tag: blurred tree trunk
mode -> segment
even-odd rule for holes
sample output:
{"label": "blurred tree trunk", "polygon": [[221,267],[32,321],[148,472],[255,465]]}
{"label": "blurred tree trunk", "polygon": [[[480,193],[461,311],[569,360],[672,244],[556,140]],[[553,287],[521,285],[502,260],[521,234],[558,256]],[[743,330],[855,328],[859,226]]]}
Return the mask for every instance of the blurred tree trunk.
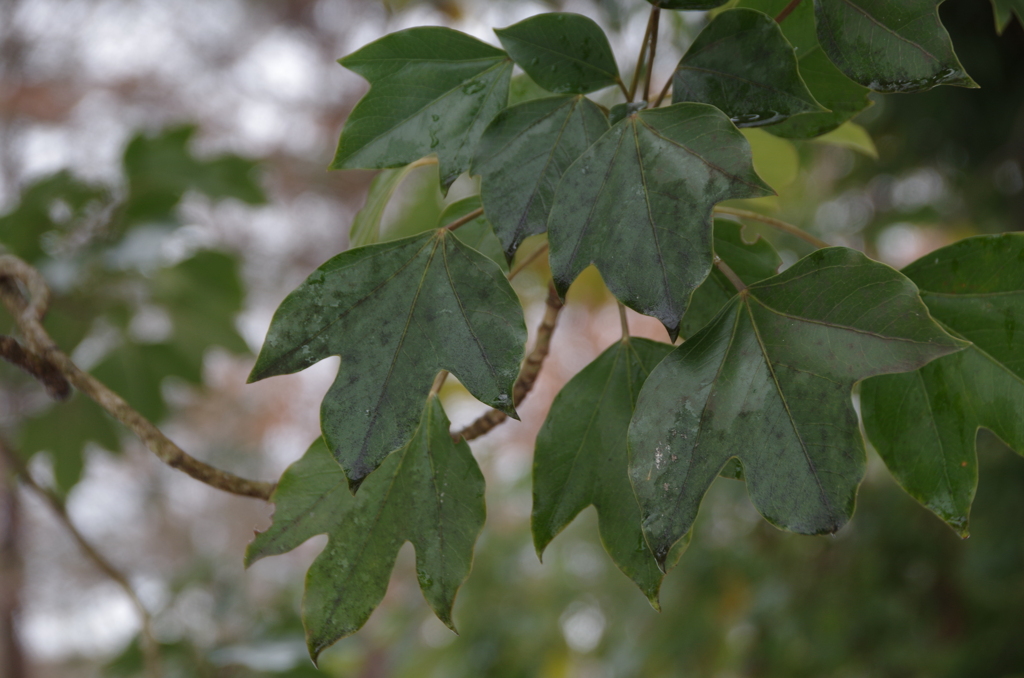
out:
{"label": "blurred tree trunk", "polygon": [[7,678],[24,678],[28,676],[26,663],[15,625],[19,608],[19,595],[22,579],[22,567],[19,543],[20,509],[14,475],[0,456],[0,676]]}

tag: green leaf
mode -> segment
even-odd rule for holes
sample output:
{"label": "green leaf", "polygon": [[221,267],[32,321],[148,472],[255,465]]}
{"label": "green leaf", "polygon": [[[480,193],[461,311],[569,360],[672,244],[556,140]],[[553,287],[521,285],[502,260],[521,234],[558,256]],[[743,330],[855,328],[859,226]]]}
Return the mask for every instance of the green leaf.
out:
{"label": "green leaf", "polygon": [[[809,1],[800,3],[780,25],[784,36],[794,47],[799,67],[800,74],[816,101],[826,108],[827,112],[802,113],[772,126],[767,130],[776,135],[788,138],[811,138],[832,130],[873,104],[868,97],[870,90],[852,81],[829,60],[819,45],[815,25],[813,2]],[[789,5],[789,0],[742,0],[738,6],[759,10],[772,17],[776,16]]]}
{"label": "green leaf", "polygon": [[866,433],[903,489],[966,537],[969,513],[977,485],[976,437],[979,427],[988,428],[1019,453],[1024,454],[1024,234],[971,237],[932,253],[909,265],[903,272],[920,287],[922,298],[935,318],[957,335],[974,343],[965,350],[930,363],[914,373],[871,378],[862,385],[861,400]]}
{"label": "green leaf", "polygon": [[[503,250],[502,244],[495,234],[492,226],[485,215],[481,215],[459,227],[454,233],[459,240],[482,254],[499,266],[506,275],[510,272]],[[471,196],[455,202],[447,206],[440,215],[436,227],[443,227],[469,215],[469,214],[482,207],[481,196]]]}
{"label": "green leaf", "polygon": [[256,163],[232,154],[210,159],[197,159],[192,153],[190,145],[197,128],[190,125],[171,128],[153,136],[138,134],[130,141],[123,156],[123,165],[128,181],[128,195],[119,212],[118,230],[123,231],[137,224],[147,222],[170,222],[174,220],[174,210],[187,191],[196,190],[214,199],[234,198],[250,204],[263,204],[266,198],[255,177]]}
{"label": "green leaf", "polygon": [[[782,262],[774,247],[766,240],[758,236],[749,244],[742,239],[742,225],[731,221],[714,220],[714,251],[740,278],[745,284],[750,285],[775,275]],[[680,326],[682,336],[688,338],[708,324],[735,295],[735,287],[717,268],[713,268],[710,274],[694,293]]]}
{"label": "green leaf", "polygon": [[408,238],[343,252],[324,264],[282,302],[274,317],[249,381],[296,372],[332,355],[342,356],[341,368],[321,407],[322,430],[328,445],[345,470],[353,490],[393,451],[408,441],[416,426],[422,401],[439,370],[450,370],[476,398],[516,418],[511,392],[525,351],[526,329],[518,299],[501,270],[485,256],[462,243],[445,228]]}
{"label": "green leaf", "polygon": [[430,163],[419,160],[399,168],[382,170],[371,182],[363,208],[355,215],[349,233],[349,247],[353,248],[381,242],[381,224],[384,212],[396,190],[412,170]]}
{"label": "green leaf", "polygon": [[454,630],[451,613],[456,593],[470,571],[474,544],[485,521],[484,479],[466,442],[454,443],[449,433],[449,421],[436,397],[429,398],[413,436],[403,448],[388,458],[355,497],[347,489],[345,477],[321,439],[312,445],[305,455],[285,472],[271,500],[276,506],[273,524],[267,531],[258,534],[246,551],[246,566],[263,557],[291,551],[314,535],[328,534],[329,542],[307,572],[303,609],[307,645],[314,661],[323,649],[360,628],[383,598],[398,551],[407,540],[413,543],[416,551],[418,580],[423,594],[438,618]]}
{"label": "green leaf", "polygon": [[79,481],[84,465],[84,450],[90,441],[110,451],[120,451],[119,427],[97,404],[81,393],[77,393],[69,400],[62,403],[55,403],[42,412],[26,420],[20,430],[18,440],[20,452],[28,457],[45,450],[51,454],[54,467],[54,476],[58,489],[65,494]]}
{"label": "green leaf", "polygon": [[724,112],[740,127],[753,127],[773,124],[797,114],[826,111],[814,98],[801,78],[793,48],[776,22],[764,13],[749,9],[732,9],[718,14],[698,36],[680,61],[673,77],[673,103],[696,102],[712,104]]}
{"label": "green leaf", "polygon": [[194,384],[202,383],[201,364],[189,359],[176,345],[168,343],[142,344],[138,343],[126,343],[114,350],[98,365],[92,370],[94,376],[124,398],[129,404],[147,419],[157,422],[167,416],[169,409],[163,397],[162,385],[165,378],[173,376]]}
{"label": "green leaf", "polygon": [[403,166],[435,152],[438,156],[441,183],[445,190],[468,168],[477,141],[494,116],[506,106],[512,65],[505,53],[462,33],[443,27],[417,27],[387,35],[338,61],[370,82],[370,89],[345,121],[332,169],[379,169]]}
{"label": "green leaf", "polygon": [[773,192],[753,171],[748,143],[723,113],[710,105],[687,103],[633,113],[615,125],[567,169],[557,189],[548,224],[552,273],[559,293],[564,295],[571,282],[590,264],[596,264],[610,290],[626,305],[644,314],[660,319],[674,338],[691,293],[706,277],[711,266],[712,234],[711,212],[715,203],[728,199],[762,197]]}
{"label": "green leaf", "polygon": [[629,432],[630,474],[641,508],[646,539],[660,561],[692,525],[703,495],[731,457],[741,462],[753,505],[769,522],[784,529],[807,534],[834,533],[849,520],[865,464],[863,443],[850,397],[855,381],[878,374],[914,370],[933,359],[960,349],[965,344],[949,336],[931,319],[913,284],[898,272],[847,248],[827,248],[813,253],[779,275],[753,285],[734,298],[711,323],[668,356],[650,375],[640,394]]}
{"label": "green leaf", "polygon": [[958,60],[948,35],[939,18],[938,7],[943,0],[814,0],[818,39],[829,59],[852,80],[875,91],[893,93],[924,91],[939,85],[977,87]]}
{"label": "green leaf", "polygon": [[1001,35],[1011,19],[1011,13],[1016,15],[1020,23],[1024,25],[1024,0],[992,0],[993,9],[997,32]]}
{"label": "green leaf", "polygon": [[629,481],[626,436],[634,406],[641,387],[651,370],[674,348],[670,345],[642,339],[624,339],[609,348],[568,382],[555,399],[537,438],[534,456],[532,532],[538,555],[586,506],[593,505],[597,508],[602,544],[620,569],[635,582],[657,609],[662,574],[642,534],[640,510]]}
{"label": "green leaf", "polygon": [[672,10],[706,10],[715,8],[725,4],[730,0],[648,0],[648,2],[656,7]]}
{"label": "green leaf", "polygon": [[585,16],[568,13],[546,13],[536,15],[504,29],[494,29],[509,56],[539,85],[550,92],[584,94],[620,83],[618,68],[607,37],[597,23]]}
{"label": "green leaf", "polygon": [[873,159],[877,160],[879,156],[875,143],[866,129],[852,122],[847,122],[831,132],[811,140],[816,143],[828,144],[843,147],[855,151]]}
{"label": "green leaf", "polygon": [[36,181],[22,191],[16,208],[0,217],[0,247],[29,262],[33,262],[45,255],[44,242],[48,237],[63,235],[104,216],[102,209],[112,201],[110,193],[106,188],[80,181],[67,171],[62,171]]}
{"label": "green leaf", "polygon": [[558,183],[566,169],[608,129],[608,122],[599,108],[583,96],[565,96],[533,100],[502,111],[486,130],[479,143],[471,172],[481,175],[481,198],[509,262],[525,237],[544,232]]}

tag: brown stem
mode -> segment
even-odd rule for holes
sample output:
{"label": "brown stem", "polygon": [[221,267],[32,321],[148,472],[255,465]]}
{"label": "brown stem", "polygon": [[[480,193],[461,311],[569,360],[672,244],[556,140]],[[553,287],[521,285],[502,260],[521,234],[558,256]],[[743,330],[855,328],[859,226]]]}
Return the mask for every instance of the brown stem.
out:
{"label": "brown stem", "polygon": [[660,9],[655,7],[652,12],[651,20],[653,24],[650,35],[650,46],[648,58],[648,64],[645,76],[644,101],[650,102],[650,89],[656,52],[658,37],[660,14]]}
{"label": "brown stem", "polygon": [[620,321],[622,336],[624,340],[630,337],[627,314],[625,305],[621,301],[617,302]]}
{"label": "brown stem", "polygon": [[26,678],[28,674],[27,663],[15,624],[19,614],[23,568],[20,545],[21,512],[12,468],[9,473],[4,459],[0,457],[0,675],[16,678]]}
{"label": "brown stem", "polygon": [[[46,308],[44,301],[48,299],[48,290],[39,272],[21,260],[11,255],[0,255],[0,297],[15,318],[29,348],[39,359],[48,363],[73,386],[87,395],[115,418],[136,434],[161,461],[212,487],[235,494],[269,500],[275,484],[245,479],[211,466],[192,457],[170,440],[153,424],[135,410],[122,398],[94,377],[78,368],[67,355],[58,349],[41,324]],[[29,293],[27,299],[15,282],[22,284]]]}
{"label": "brown stem", "polygon": [[672,87],[673,82],[673,78],[671,76],[665,84],[652,108],[656,108],[660,106],[663,101]]}
{"label": "brown stem", "polygon": [[436,376],[428,396],[433,396],[438,395],[443,385],[446,380],[449,373],[447,370],[441,370]]}
{"label": "brown stem", "polygon": [[105,558],[78,530],[70,519],[63,501],[54,493],[36,483],[20,458],[7,444],[0,440],[0,455],[7,466],[11,468],[25,487],[34,492],[50,506],[59,520],[77,544],[85,556],[91,560],[105,575],[119,585],[136,608],[140,616],[142,641],[147,673],[155,678],[160,675],[159,646],[152,632],[152,621],[151,616],[125,575]]}
{"label": "brown stem", "polygon": [[780,23],[786,19],[801,3],[802,0],[791,0],[789,3],[775,18],[776,23]]}
{"label": "brown stem", "polygon": [[761,222],[776,229],[799,238],[819,249],[830,247],[830,245],[797,227],[786,222],[752,211],[727,207],[717,206],[713,209],[716,214],[728,215]]}
{"label": "brown stem", "polygon": [[714,264],[729,280],[732,285],[736,288],[737,292],[742,293],[746,291],[747,287],[735,272],[721,259],[716,254],[713,260]]}
{"label": "brown stem", "polygon": [[450,223],[445,228],[451,232],[481,216],[484,212],[483,208],[481,207]]}
{"label": "brown stem", "polygon": [[50,363],[41,359],[35,354],[25,350],[16,339],[0,334],[0,357],[22,369],[35,378],[42,384],[53,399],[60,401],[65,400],[70,396],[71,388],[64,376]]}
{"label": "brown stem", "polygon": [[656,8],[652,8],[652,10],[642,42],[641,46],[641,50],[637,60],[636,66],[627,96],[627,102],[631,103],[634,101],[636,92],[639,82],[640,75],[643,70],[647,52],[648,44],[655,18]]}
{"label": "brown stem", "polygon": [[512,269],[507,277],[510,280],[515,277],[536,260],[540,256],[549,250],[549,245],[546,241],[522,261],[518,263],[514,269]]}
{"label": "brown stem", "polygon": [[[544,361],[550,350],[550,343],[563,303],[552,285],[549,289],[544,317],[538,329],[534,347],[524,363],[513,389],[513,401],[517,406],[532,389],[540,373]],[[504,412],[492,409],[468,426],[452,436],[455,441],[463,440],[470,441],[485,434],[505,421],[507,416]]]}
{"label": "brown stem", "polygon": [[620,76],[616,76],[616,83],[620,89],[620,90],[627,99],[629,98],[629,91],[627,87],[623,81]]}

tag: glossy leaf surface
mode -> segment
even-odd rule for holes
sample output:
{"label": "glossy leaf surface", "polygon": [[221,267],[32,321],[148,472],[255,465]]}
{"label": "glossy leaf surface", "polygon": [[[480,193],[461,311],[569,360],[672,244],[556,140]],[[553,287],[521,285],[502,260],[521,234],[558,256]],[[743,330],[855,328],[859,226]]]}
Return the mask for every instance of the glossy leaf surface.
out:
{"label": "glossy leaf surface", "polygon": [[[794,47],[801,77],[818,103],[829,111],[805,113],[793,117],[767,128],[771,133],[788,138],[810,138],[829,132],[870,106],[869,90],[851,80],[830,61],[821,48],[816,34],[813,2],[802,2],[779,24],[785,37]],[[772,17],[778,16],[789,4],[789,0],[741,0],[738,6],[758,10]]]}
{"label": "glossy leaf surface", "polygon": [[515,62],[539,85],[550,92],[583,94],[614,85],[619,81],[618,68],[608,40],[601,28],[591,18],[571,13],[546,13],[533,16],[509,27],[495,30],[502,45]]}
{"label": "glossy leaf surface", "polygon": [[850,391],[857,380],[883,373],[910,371],[963,346],[932,321],[913,284],[898,272],[846,248],[827,248],[813,253],[779,275],[753,285],[733,299],[709,325],[673,352],[653,371],[642,389],[629,431],[630,475],[640,504],[647,541],[660,560],[691,527],[706,489],[732,457],[742,465],[750,497],[760,513],[777,527],[807,534],[834,533],[848,521],[866,462]]}
{"label": "glossy leaf surface", "polygon": [[276,506],[272,527],[257,535],[246,551],[247,566],[264,557],[288,552],[315,535],[328,534],[328,543],[307,572],[302,617],[309,651],[314,660],[327,646],[359,629],[384,597],[398,551],[406,541],[414,543],[418,578],[421,590],[438,618],[454,630],[451,613],[456,593],[470,571],[474,544],[485,521],[484,480],[466,442],[453,443],[449,431],[449,421],[436,397],[430,397],[411,440],[391,457],[367,481],[356,497],[348,491],[345,476],[321,439],[312,445],[303,457],[285,472],[271,500]]}
{"label": "glossy leaf surface", "polygon": [[352,111],[343,129],[332,169],[379,169],[403,166],[435,152],[439,158],[441,185],[446,188],[468,167],[477,141],[494,116],[506,106],[512,64],[505,53],[462,33],[442,27],[417,27],[389,34],[339,61],[342,65],[367,79],[372,87]]}
{"label": "glossy leaf surface", "polygon": [[587,265],[596,264],[610,290],[628,307],[659,319],[674,338],[692,291],[706,278],[712,262],[712,207],[725,199],[759,197],[773,193],[753,171],[748,143],[725,116],[712,105],[687,103],[633,113],[615,125],[567,169],[556,193],[548,224],[551,266],[555,283],[561,295]]}
{"label": "glossy leaf surface", "polygon": [[1024,234],[972,237],[931,253],[908,266],[903,272],[921,288],[921,295],[934,317],[956,334],[974,343],[962,351],[935,361],[912,373],[868,379],[862,386],[861,400],[866,432],[899,484],[963,536],[968,532],[968,516],[978,482],[975,443],[979,427],[988,428],[1019,453],[1024,454]]}
{"label": "glossy leaf surface", "polygon": [[472,167],[472,173],[481,175],[481,196],[489,220],[493,223],[507,258],[511,259],[525,237],[545,232],[556,188],[565,170],[588,148],[608,130],[608,122],[598,106],[582,96],[539,98],[510,108],[499,114],[487,129],[480,141]]}
{"label": "glossy leaf surface", "polygon": [[618,567],[638,585],[653,605],[657,606],[662,574],[642,534],[640,510],[629,481],[626,437],[633,408],[641,387],[651,370],[674,348],[670,345],[636,338],[617,342],[566,384],[556,398],[538,435],[534,454],[532,531],[538,555],[586,506],[593,505],[597,508],[602,543]]}
{"label": "glossy leaf surface", "polygon": [[701,32],[680,61],[673,77],[673,103],[696,102],[712,104],[724,112],[740,127],[752,127],[772,124],[801,113],[820,112],[824,110],[815,100],[800,76],[794,51],[777,23],[764,13],[748,9],[734,9],[721,12]]}
{"label": "glossy leaf surface", "polygon": [[[759,236],[749,244],[742,238],[742,224],[719,219],[714,221],[714,251],[740,278],[745,284],[750,285],[775,275],[782,262],[778,254],[770,243]],[[710,274],[694,293],[680,327],[681,336],[688,339],[709,323],[736,294],[735,287],[719,269],[713,267]]]}
{"label": "glossy leaf surface", "polygon": [[964,70],[954,52],[949,36],[939,19],[938,6],[943,0],[814,0],[818,39],[828,57],[840,70],[857,83],[876,91],[890,93],[923,91],[939,85],[977,86]]}
{"label": "glossy leaf surface", "polygon": [[418,421],[422,400],[439,370],[448,369],[480,400],[515,417],[511,392],[523,357],[526,331],[519,300],[499,268],[480,253],[464,244],[445,228],[409,238],[347,251],[326,262],[282,302],[274,317],[249,381],[299,371],[331,355],[341,356],[342,362],[337,378],[321,404],[321,423],[325,439],[355,489],[391,452],[408,441]]}

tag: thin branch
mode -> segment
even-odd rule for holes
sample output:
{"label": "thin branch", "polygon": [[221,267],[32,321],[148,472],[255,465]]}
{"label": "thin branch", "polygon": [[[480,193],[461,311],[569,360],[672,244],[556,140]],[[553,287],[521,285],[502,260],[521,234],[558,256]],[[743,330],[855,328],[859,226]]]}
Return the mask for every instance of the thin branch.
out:
{"label": "thin branch", "polygon": [[629,98],[629,91],[623,80],[622,80],[620,76],[616,76],[616,83],[620,89],[620,90],[627,99]]}
{"label": "thin branch", "polygon": [[775,18],[776,23],[780,23],[786,19],[801,3],[802,0],[791,0],[789,3]]}
{"label": "thin branch", "polygon": [[140,618],[143,649],[148,674],[154,677],[160,675],[159,646],[152,632],[152,617],[125,575],[111,563],[81,534],[72,521],[61,498],[48,489],[39,485],[31,475],[19,456],[6,444],[0,440],[0,454],[22,483],[47,503],[84,554],[89,559],[109,578],[119,585],[136,608]]}
{"label": "thin branch", "polygon": [[[30,350],[64,376],[70,384],[87,395],[115,418],[136,434],[161,461],[212,487],[235,494],[269,500],[276,484],[245,479],[211,466],[192,457],[164,435],[157,427],[131,407],[126,401],[101,382],[75,365],[67,355],[58,349],[43,327],[41,322],[47,306],[39,300],[48,300],[48,290],[39,272],[21,260],[11,255],[0,255],[0,297],[15,318]],[[30,293],[27,299],[14,281],[23,286]]]}
{"label": "thin branch", "polygon": [[637,60],[636,66],[627,96],[627,102],[631,103],[634,101],[636,92],[639,82],[640,75],[643,70],[647,52],[648,44],[655,18],[655,13],[658,9],[653,7],[641,45],[641,50]]}
{"label": "thin branch", "polygon": [[[538,329],[534,347],[524,363],[513,389],[513,401],[517,407],[533,387],[540,373],[544,361],[550,350],[550,344],[560,311],[563,307],[563,303],[552,285],[547,298],[544,317]],[[505,421],[507,416],[504,412],[492,409],[468,426],[452,436],[454,440],[472,440],[485,434]]]}
{"label": "thin branch", "polygon": [[515,277],[536,260],[536,259],[549,250],[549,245],[546,241],[522,261],[518,263],[514,269],[512,269],[507,277],[510,280]]}
{"label": "thin branch", "polygon": [[713,209],[716,214],[734,216],[743,219],[748,219],[761,222],[788,234],[799,238],[819,249],[830,247],[830,245],[801,229],[789,223],[752,211],[727,207],[717,206]]}
{"label": "thin branch", "polygon": [[660,107],[661,104],[669,92],[672,88],[673,81],[673,77],[670,77],[665,84],[652,108]]}
{"label": "thin branch", "polygon": [[54,399],[60,401],[65,400],[70,396],[71,388],[64,376],[50,363],[39,358],[36,354],[25,350],[16,339],[0,334],[0,357],[22,369],[42,383],[50,396]]}
{"label": "thin branch", "polygon": [[648,60],[648,64],[645,76],[644,101],[650,102],[650,89],[659,31],[660,8],[655,7],[652,12],[652,19],[653,25],[650,34],[649,40],[650,44]]}
{"label": "thin branch", "polygon": [[447,370],[441,370],[435,378],[428,396],[434,396],[438,394],[443,386],[449,373]]}
{"label": "thin branch", "polygon": [[20,593],[23,586],[24,563],[21,554],[21,508],[13,468],[9,473],[4,459],[0,456],[0,669],[7,678],[26,678],[28,674],[27,660],[15,625],[20,613]]}
{"label": "thin branch", "polygon": [[627,314],[625,305],[620,301],[617,302],[622,333],[622,337],[624,340],[630,337]]}
{"label": "thin branch", "polygon": [[445,226],[446,230],[453,231],[483,215],[484,211],[482,207],[481,207],[452,222]]}
{"label": "thin branch", "polygon": [[737,292],[742,293],[746,291],[747,287],[735,272],[722,259],[715,255],[713,260],[714,264],[729,280],[732,285],[736,288]]}

